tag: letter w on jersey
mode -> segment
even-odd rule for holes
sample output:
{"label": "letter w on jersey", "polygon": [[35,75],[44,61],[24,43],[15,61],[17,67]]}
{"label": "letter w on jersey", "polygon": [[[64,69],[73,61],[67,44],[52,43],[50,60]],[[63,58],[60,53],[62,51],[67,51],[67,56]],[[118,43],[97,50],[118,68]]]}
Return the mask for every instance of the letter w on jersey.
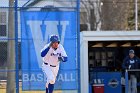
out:
{"label": "letter w on jersey", "polygon": [[[41,60],[40,51],[47,42],[48,44],[48,40],[50,37],[50,35],[54,34],[58,34],[60,36],[61,36],[61,42],[60,42],[63,46],[65,34],[66,28],[69,24],[69,21],[41,21],[35,20],[33,21],[27,21],[27,25],[28,25],[31,31],[34,44],[35,48],[35,52],[36,52],[38,64],[41,69],[42,62],[41,64],[42,61]],[[59,33],[58,29],[58,25],[60,25],[62,28],[61,35],[60,35],[57,33]],[[41,27],[41,26],[45,26],[46,30],[45,29],[45,33],[43,33],[44,28],[43,30]]]}

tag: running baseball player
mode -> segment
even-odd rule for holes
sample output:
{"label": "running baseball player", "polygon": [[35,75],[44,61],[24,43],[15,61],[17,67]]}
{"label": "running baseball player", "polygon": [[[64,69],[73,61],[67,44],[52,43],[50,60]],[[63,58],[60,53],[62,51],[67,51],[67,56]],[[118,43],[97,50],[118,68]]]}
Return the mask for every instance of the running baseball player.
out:
{"label": "running baseball player", "polygon": [[44,47],[41,51],[41,57],[43,58],[43,62],[42,69],[45,74],[47,79],[46,86],[46,93],[53,93],[54,86],[56,78],[58,73],[60,61],[65,62],[67,61],[67,55],[63,47],[60,43],[59,37],[56,35],[52,35],[50,38],[50,43],[44,46]]}

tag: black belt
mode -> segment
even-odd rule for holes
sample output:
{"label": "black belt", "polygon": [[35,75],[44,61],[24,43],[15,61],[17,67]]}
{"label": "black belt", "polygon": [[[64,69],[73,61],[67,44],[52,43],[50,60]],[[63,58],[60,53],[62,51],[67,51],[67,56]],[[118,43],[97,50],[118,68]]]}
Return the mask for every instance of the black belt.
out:
{"label": "black belt", "polygon": [[[54,67],[55,67],[57,66],[51,65],[49,66]],[[47,63],[43,63],[47,65],[49,64]]]}

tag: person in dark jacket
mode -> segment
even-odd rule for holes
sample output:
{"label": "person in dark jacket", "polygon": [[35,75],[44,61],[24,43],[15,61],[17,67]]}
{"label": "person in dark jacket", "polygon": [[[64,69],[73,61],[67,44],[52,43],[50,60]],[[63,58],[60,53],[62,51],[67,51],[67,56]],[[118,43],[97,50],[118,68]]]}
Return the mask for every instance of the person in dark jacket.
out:
{"label": "person in dark jacket", "polygon": [[[140,67],[139,68],[140,63],[140,59],[135,55],[134,50],[129,50],[129,56],[127,56],[124,60],[122,65],[123,69],[126,69],[124,70],[129,69],[139,69]],[[137,93],[137,73],[139,72],[131,71],[127,74],[129,74],[129,86],[128,84],[129,88],[128,92],[131,93]]]}

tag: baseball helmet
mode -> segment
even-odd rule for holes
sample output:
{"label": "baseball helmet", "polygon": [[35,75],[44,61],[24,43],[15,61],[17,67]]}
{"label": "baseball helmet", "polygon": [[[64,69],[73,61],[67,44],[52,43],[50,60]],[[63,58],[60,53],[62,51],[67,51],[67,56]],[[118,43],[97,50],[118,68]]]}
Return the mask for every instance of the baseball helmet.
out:
{"label": "baseball helmet", "polygon": [[60,42],[59,39],[58,35],[51,35],[50,40],[52,42],[58,42],[59,43]]}

